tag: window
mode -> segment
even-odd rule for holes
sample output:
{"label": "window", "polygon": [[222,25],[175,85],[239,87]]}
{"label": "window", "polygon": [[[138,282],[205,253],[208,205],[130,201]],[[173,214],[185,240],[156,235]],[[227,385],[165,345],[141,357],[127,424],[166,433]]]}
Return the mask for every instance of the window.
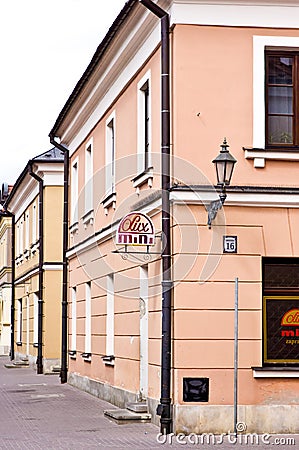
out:
{"label": "window", "polygon": [[298,72],[299,52],[277,51],[266,51],[266,146],[290,147],[299,145],[299,134],[298,129],[299,107],[298,102],[299,84],[298,86],[299,79]]}
{"label": "window", "polygon": [[33,328],[34,328],[33,333],[33,345],[38,344],[38,296],[35,292],[33,295],[34,309]]}
{"label": "window", "polygon": [[265,365],[278,364],[282,365],[299,363],[298,344],[299,346],[299,258],[263,258],[263,360]]}
{"label": "window", "polygon": [[35,244],[37,240],[37,212],[36,203],[34,203],[33,206],[32,223],[32,244]]}
{"label": "window", "polygon": [[114,275],[112,274],[107,276],[107,305],[106,328],[106,356],[110,356],[114,355]]}
{"label": "window", "polygon": [[22,303],[22,299],[18,299],[17,318],[17,344],[19,344],[19,346],[22,342],[22,333],[23,311],[22,307],[23,307]]}
{"label": "window", "polygon": [[138,128],[138,165],[137,169],[139,174],[150,169],[151,163],[150,147],[151,141],[151,113],[150,90],[150,73],[147,73],[140,81],[138,84]]}
{"label": "window", "polygon": [[91,351],[91,282],[87,282],[86,284],[85,282],[85,354],[88,358],[88,354],[90,357]]}
{"label": "window", "polygon": [[72,287],[72,292],[71,303],[72,301],[71,308],[71,349],[72,351],[76,351],[76,336],[77,330],[76,326],[77,314],[77,306],[76,302],[77,298],[77,291],[76,287]]}
{"label": "window", "polygon": [[78,222],[78,161],[77,159],[73,162],[72,166],[71,179],[71,223],[74,224]]}
{"label": "window", "polygon": [[91,139],[86,146],[85,151],[85,215],[90,212],[93,208],[93,143]]}
{"label": "window", "polygon": [[114,193],[115,191],[115,114],[112,114],[106,122],[106,154],[105,152],[106,157],[105,162],[106,168],[105,189],[106,197]]}
{"label": "window", "polygon": [[30,233],[30,218],[29,211],[26,211],[25,220],[25,250],[29,250]]}

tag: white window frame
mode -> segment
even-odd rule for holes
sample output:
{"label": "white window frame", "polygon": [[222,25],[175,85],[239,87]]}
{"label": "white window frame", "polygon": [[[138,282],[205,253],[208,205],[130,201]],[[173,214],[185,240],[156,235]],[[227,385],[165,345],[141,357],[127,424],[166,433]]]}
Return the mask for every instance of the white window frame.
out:
{"label": "white window frame", "polygon": [[29,251],[30,239],[30,213],[28,209],[25,214],[25,250]]}
{"label": "white window frame", "polygon": [[76,342],[77,334],[77,290],[76,286],[72,287],[72,291],[71,300],[72,304],[71,305],[71,317],[72,321],[71,328],[71,351],[76,351],[77,341]]}
{"label": "white window frame", "polygon": [[[93,210],[93,138],[91,138],[85,146],[85,184],[84,188],[85,192],[85,203],[84,224],[86,221],[86,216],[90,214]],[[91,221],[90,220],[89,216],[87,221]]]}
{"label": "white window frame", "polygon": [[23,300],[22,298],[17,300],[18,304],[17,313],[17,341],[18,343],[22,343],[22,335],[23,319],[22,314],[23,316]]}
{"label": "white window frame", "polygon": [[[142,78],[138,83],[137,88],[137,172],[138,174],[142,173],[147,170],[151,167],[151,149],[152,135],[151,131],[152,129],[151,98],[151,71],[149,70]],[[147,85],[149,91],[148,104],[148,115],[149,119],[148,126],[148,139],[149,145],[147,155],[148,160],[147,163],[147,167],[145,164],[145,114],[145,89]]]}
{"label": "white window frame", "polygon": [[116,163],[115,165],[116,157],[116,114],[114,110],[111,115],[107,118],[106,123],[106,131],[105,154],[105,197],[107,197],[114,193],[115,193],[115,182],[116,178],[115,173]]}
{"label": "white window frame", "polygon": [[87,282],[86,284],[85,282],[85,350],[84,350],[86,354],[91,354],[91,282]]}
{"label": "white window frame", "polygon": [[32,244],[35,244],[37,240],[37,206],[36,202],[34,202],[32,208]]}
{"label": "white window frame", "polygon": [[114,274],[109,274],[111,275],[107,275],[107,281],[106,290],[107,288],[106,305],[106,356],[114,356],[114,339],[115,335],[114,324],[114,316],[115,312],[114,303]]}
{"label": "white window frame", "polygon": [[78,205],[79,185],[78,187],[79,181],[79,160],[77,156],[72,163],[71,176],[71,225],[77,224],[79,219],[78,218]]}
{"label": "white window frame", "polygon": [[33,293],[33,306],[34,310],[33,323],[33,344],[38,344],[38,301],[39,299],[37,294],[35,293]]}
{"label": "white window frame", "polygon": [[265,94],[265,51],[266,47],[277,48],[282,48],[299,49],[299,37],[275,36],[253,36],[253,150],[245,148],[245,159],[254,159],[254,166],[258,168],[265,167],[265,159],[295,161],[299,160],[299,152],[288,152],[287,150],[279,151],[265,150],[265,119],[266,115]]}

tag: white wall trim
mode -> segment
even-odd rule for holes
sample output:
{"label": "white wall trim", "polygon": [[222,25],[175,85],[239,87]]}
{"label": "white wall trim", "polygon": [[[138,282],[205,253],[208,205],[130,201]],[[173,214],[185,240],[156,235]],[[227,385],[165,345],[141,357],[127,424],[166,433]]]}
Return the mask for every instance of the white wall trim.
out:
{"label": "white wall trim", "polygon": [[[299,37],[273,36],[253,36],[253,148],[265,148],[265,59],[264,54],[266,46],[277,47],[282,47],[299,48]],[[297,6],[296,13],[297,21],[299,18],[299,9]]]}

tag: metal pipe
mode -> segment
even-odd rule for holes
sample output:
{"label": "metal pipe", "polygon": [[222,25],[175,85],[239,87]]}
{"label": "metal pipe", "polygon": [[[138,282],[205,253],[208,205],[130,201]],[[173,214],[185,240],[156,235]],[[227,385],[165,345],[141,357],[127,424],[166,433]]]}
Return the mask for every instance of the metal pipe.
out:
{"label": "metal pipe", "polygon": [[44,237],[43,214],[43,179],[33,172],[32,163],[31,161],[29,164],[29,175],[33,177],[39,184],[39,284],[38,307],[38,344],[37,367],[37,374],[43,374],[43,283],[44,273],[43,269],[44,259]]}
{"label": "metal pipe", "polygon": [[172,431],[173,419],[172,421],[171,392],[171,338],[172,318],[171,313],[173,285],[171,274],[171,239],[170,216],[170,200],[169,196],[170,182],[170,89],[169,70],[170,66],[169,31],[169,14],[150,0],[138,0],[161,20],[161,163],[162,211],[162,234],[163,238],[162,255],[162,334],[161,361],[161,394],[160,403],[157,409],[157,414],[160,415],[160,430],[162,434],[170,434]]}
{"label": "metal pipe", "polygon": [[60,375],[61,383],[67,383],[67,374],[68,370],[67,363],[68,331],[67,314],[68,303],[67,299],[68,289],[67,285],[68,275],[67,258],[66,254],[68,246],[68,185],[69,163],[69,153],[68,149],[56,141],[54,136],[50,133],[49,135],[51,144],[53,145],[64,153],[64,195],[63,218],[63,271],[62,278],[63,276],[62,289],[62,308],[61,341],[61,368]]}
{"label": "metal pipe", "polygon": [[15,325],[14,327],[15,319],[15,215],[12,213],[10,213],[12,218],[11,244],[12,245],[11,250],[11,284],[12,288],[11,297],[11,341],[10,360],[14,360],[15,357],[14,352],[14,337]]}
{"label": "metal pipe", "polygon": [[238,326],[238,278],[235,278],[235,306],[234,329],[234,432],[237,433],[238,413]]}

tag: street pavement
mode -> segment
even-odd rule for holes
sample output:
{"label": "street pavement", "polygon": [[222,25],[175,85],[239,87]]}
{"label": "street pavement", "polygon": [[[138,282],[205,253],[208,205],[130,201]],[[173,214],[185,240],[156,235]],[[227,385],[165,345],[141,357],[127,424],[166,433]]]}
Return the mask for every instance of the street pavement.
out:
{"label": "street pavement", "polygon": [[[218,449],[222,450],[252,448],[267,450],[271,444],[277,447],[292,449],[299,449],[299,436],[279,436],[280,441],[275,441],[276,437],[272,436],[264,440],[260,436],[257,442],[234,442],[234,438],[225,436],[222,443],[219,437],[211,439],[209,444],[195,435],[189,439],[185,436],[177,437],[173,436],[167,437],[167,442],[163,443],[164,437],[159,436],[159,428],[151,423],[134,423],[118,424],[104,416],[104,410],[114,408],[110,404],[67,384],[61,384],[59,375],[38,375],[30,368],[17,368],[9,369],[4,366],[10,360],[6,357],[0,357],[0,449],[15,450],[21,449],[72,450],[105,449],[109,450],[130,448],[135,449],[172,449],[185,448]],[[289,437],[294,440],[288,442]]]}

